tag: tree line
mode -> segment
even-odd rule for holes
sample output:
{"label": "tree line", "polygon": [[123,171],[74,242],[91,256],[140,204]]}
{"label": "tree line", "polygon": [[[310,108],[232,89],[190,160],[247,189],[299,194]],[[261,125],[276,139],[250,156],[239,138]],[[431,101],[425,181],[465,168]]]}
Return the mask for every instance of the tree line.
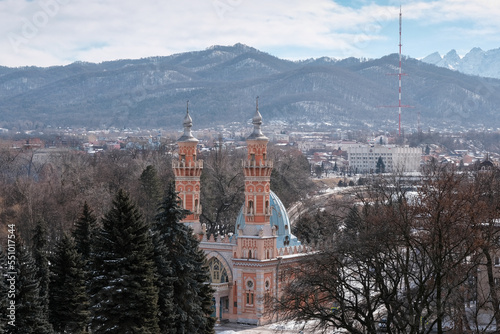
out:
{"label": "tree line", "polygon": [[[0,238],[5,241],[6,225],[14,223],[25,239],[31,240],[35,224],[39,219],[47,222],[48,234],[51,239],[59,237],[61,231],[67,231],[71,229],[78,218],[83,202],[87,202],[93,209],[96,216],[101,217],[109,210],[113,197],[120,188],[126,190],[147,220],[151,222],[154,218],[156,206],[167,186],[175,178],[172,169],[172,160],[176,158],[172,143],[165,142],[156,150],[147,149],[113,150],[92,155],[73,150],[58,150],[53,153],[40,154],[41,150],[16,150],[0,147],[0,220],[2,224],[0,231]],[[244,150],[221,146],[213,150],[200,152],[198,158],[204,160],[204,169],[202,175],[201,203],[203,210],[202,219],[208,226],[209,231],[217,226],[225,226],[229,233],[234,227],[234,223],[244,199],[243,190],[244,184],[241,160],[246,158]],[[286,206],[304,198],[313,188],[313,184],[309,177],[309,166],[305,157],[296,149],[269,146],[268,157],[274,161],[274,168],[271,178],[271,186]]]}

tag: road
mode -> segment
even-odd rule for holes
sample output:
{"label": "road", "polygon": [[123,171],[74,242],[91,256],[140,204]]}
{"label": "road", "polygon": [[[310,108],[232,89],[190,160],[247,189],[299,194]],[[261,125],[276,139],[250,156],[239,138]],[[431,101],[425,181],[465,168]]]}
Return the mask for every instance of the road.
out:
{"label": "road", "polygon": [[[278,334],[299,334],[301,330],[297,329],[293,329],[293,326],[282,326],[275,324],[268,325],[262,326],[255,326],[243,324],[229,323],[225,323],[216,325],[215,329],[216,333],[221,334]],[[304,331],[304,334],[310,334],[310,332]]]}

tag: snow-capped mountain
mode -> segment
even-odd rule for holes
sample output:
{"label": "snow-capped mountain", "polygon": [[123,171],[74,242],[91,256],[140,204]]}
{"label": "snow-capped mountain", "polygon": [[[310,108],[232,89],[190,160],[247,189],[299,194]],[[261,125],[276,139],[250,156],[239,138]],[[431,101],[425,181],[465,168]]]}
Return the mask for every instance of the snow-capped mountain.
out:
{"label": "snow-capped mountain", "polygon": [[422,61],[427,63],[457,71],[467,74],[485,77],[500,78],[500,48],[484,51],[479,48],[474,48],[464,56],[460,57],[455,50],[449,51],[446,55],[442,56],[437,52],[433,53],[422,59]]}

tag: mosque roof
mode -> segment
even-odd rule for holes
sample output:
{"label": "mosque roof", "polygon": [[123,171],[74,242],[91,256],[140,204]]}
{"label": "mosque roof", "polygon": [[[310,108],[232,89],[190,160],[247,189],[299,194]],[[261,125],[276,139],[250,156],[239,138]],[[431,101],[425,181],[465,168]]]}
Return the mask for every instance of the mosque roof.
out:
{"label": "mosque roof", "polygon": [[244,210],[244,204],[242,207],[237,218],[235,236],[238,237],[239,230],[243,231],[244,236],[253,235],[258,235],[258,231],[261,229],[265,231],[265,235],[271,235],[272,228],[276,227],[277,244],[277,248],[282,248],[286,246],[297,246],[301,244],[293,234],[291,234],[291,228],[287,211],[279,198],[272,190],[270,193],[270,203],[271,213],[269,226],[261,225],[255,225],[253,224],[248,226],[245,224],[245,220],[243,212]]}

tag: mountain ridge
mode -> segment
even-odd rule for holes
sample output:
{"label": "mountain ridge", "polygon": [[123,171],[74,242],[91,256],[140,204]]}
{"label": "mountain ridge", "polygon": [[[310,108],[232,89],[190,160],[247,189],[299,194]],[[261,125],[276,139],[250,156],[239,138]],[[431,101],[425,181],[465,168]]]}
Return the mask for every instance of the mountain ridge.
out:
{"label": "mountain ridge", "polygon": [[[211,127],[232,122],[246,122],[252,114],[256,96],[260,96],[260,109],[266,121],[278,120],[289,122],[328,122],[340,128],[377,128],[391,130],[397,129],[397,108],[382,108],[381,106],[398,105],[398,84],[397,75],[398,69],[399,55],[393,54],[377,59],[361,59],[351,58],[340,60],[324,57],[313,60],[295,62],[281,59],[242,44],[231,46],[214,46],[201,51],[195,51],[160,57],[110,61],[97,64],[79,62],[63,66],[48,67],[0,68],[0,127],[12,129],[34,129],[48,127],[72,127],[105,128],[111,127],[178,128],[182,121],[186,100],[190,100],[190,110],[198,128]],[[438,124],[473,127],[482,125],[500,126],[498,107],[500,103],[500,80],[467,75],[404,56],[402,69],[409,75],[403,77],[403,104],[414,107],[404,110],[403,121],[409,132],[417,128],[417,113],[421,114],[422,126]]]}

